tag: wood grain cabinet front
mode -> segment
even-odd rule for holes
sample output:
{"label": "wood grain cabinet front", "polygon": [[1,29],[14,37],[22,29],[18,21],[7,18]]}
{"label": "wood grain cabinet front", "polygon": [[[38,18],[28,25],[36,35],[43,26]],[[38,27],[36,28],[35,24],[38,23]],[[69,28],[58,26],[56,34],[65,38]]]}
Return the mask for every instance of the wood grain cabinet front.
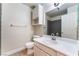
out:
{"label": "wood grain cabinet front", "polygon": [[[36,46],[40,49],[46,53],[51,56],[56,56],[56,51],[45,46],[39,43],[35,43],[35,47]],[[35,52],[37,49],[35,50],[34,48]]]}
{"label": "wood grain cabinet front", "polygon": [[68,56],[64,54],[62,53],[60,53],[60,52],[50,48],[40,43],[36,42],[34,44],[34,56]]}
{"label": "wood grain cabinet front", "polygon": [[57,56],[65,56],[67,55],[57,52]]}
{"label": "wood grain cabinet front", "polygon": [[38,47],[34,46],[34,56],[50,56],[42,50],[41,51]]}

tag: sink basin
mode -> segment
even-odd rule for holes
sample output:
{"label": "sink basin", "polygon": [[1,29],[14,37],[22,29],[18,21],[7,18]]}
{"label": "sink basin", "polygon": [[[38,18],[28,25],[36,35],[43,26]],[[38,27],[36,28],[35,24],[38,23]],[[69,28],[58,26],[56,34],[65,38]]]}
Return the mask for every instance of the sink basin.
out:
{"label": "sink basin", "polygon": [[51,44],[57,44],[57,40],[53,40],[52,37],[44,37],[43,40],[44,43]]}
{"label": "sink basin", "polygon": [[47,40],[44,42],[52,44],[57,44],[57,41],[55,40]]}

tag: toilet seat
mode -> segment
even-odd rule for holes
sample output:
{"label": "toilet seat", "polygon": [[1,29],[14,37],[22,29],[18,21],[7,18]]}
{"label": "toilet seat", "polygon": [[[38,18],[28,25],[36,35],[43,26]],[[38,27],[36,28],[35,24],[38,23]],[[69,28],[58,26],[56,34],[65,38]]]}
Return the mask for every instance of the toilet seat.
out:
{"label": "toilet seat", "polygon": [[29,49],[33,48],[34,44],[34,42],[28,42],[25,44],[27,49]]}

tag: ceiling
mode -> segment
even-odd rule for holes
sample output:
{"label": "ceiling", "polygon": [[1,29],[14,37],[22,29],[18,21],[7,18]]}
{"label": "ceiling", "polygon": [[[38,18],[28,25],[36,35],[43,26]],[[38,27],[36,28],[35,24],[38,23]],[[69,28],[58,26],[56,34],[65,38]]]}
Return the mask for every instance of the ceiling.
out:
{"label": "ceiling", "polygon": [[[22,3],[24,4],[29,6],[29,7],[33,6],[37,6],[39,4],[43,5],[44,9],[45,10],[47,15],[51,17],[56,16],[58,15],[67,13],[67,8],[72,6],[77,4],[75,3],[60,3],[61,6],[59,6],[59,11],[55,6],[54,8],[54,3]],[[47,10],[47,11],[46,12],[46,10]]]}
{"label": "ceiling", "polygon": [[63,4],[63,5],[59,7],[59,11],[57,8],[53,9],[52,9],[45,13],[49,16],[52,17],[59,15],[66,14],[67,12],[67,8],[68,8],[72,6],[76,5],[76,3],[67,3]]}
{"label": "ceiling", "polygon": [[28,5],[29,7],[34,6],[36,6],[40,3],[23,3],[24,5]]}
{"label": "ceiling", "polygon": [[63,10],[58,10],[60,11],[56,10],[52,12],[52,11],[47,13],[48,16],[52,17],[60,15],[67,14],[67,9]]}

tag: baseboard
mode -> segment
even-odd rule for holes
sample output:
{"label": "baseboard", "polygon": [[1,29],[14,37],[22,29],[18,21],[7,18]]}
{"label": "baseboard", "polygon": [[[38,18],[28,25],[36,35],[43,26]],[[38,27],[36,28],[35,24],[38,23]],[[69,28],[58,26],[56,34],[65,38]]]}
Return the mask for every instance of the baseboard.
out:
{"label": "baseboard", "polygon": [[2,54],[0,55],[3,56],[8,56],[15,53],[20,51],[26,48],[24,47],[19,47],[21,48],[17,48],[9,51]]}

